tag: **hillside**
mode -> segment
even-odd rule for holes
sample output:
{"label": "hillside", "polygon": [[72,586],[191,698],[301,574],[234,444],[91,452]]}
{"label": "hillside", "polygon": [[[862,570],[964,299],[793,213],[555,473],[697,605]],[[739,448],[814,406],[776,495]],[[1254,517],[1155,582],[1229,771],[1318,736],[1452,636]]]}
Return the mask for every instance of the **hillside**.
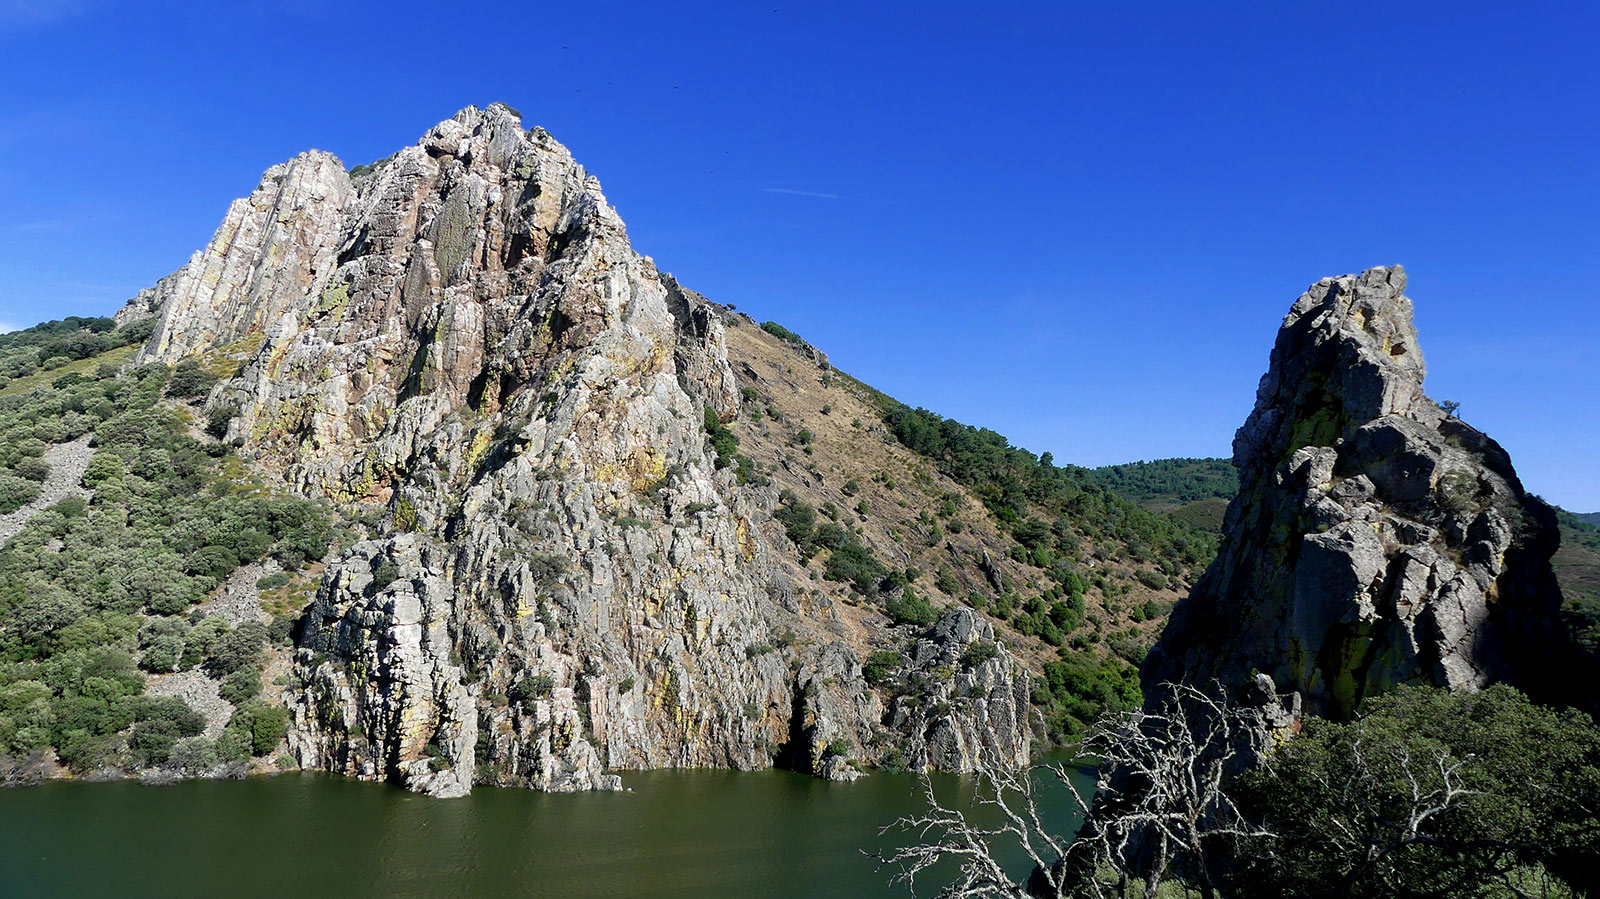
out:
{"label": "hillside", "polygon": [[1238,474],[1231,460],[1218,458],[1169,458],[1099,467],[1092,472],[1107,486],[1118,493],[1152,508],[1170,510],[1201,501],[1215,499],[1230,500],[1239,490]]}
{"label": "hillside", "polygon": [[[1051,740],[1064,739],[1105,709],[1136,704],[1135,670],[1171,607],[1215,553],[1215,537],[1139,506],[1101,485],[1088,469],[1059,466],[1010,445],[1004,437],[906,407],[830,366],[826,356],[783,327],[738,314],[728,316],[727,346],[744,394],[740,416],[730,426],[755,477],[769,478],[789,497],[782,512],[809,588],[841,601],[851,622],[927,618],[923,607],[970,606],[988,616],[1046,689],[1034,691]],[[903,582],[901,594],[875,603],[871,597]],[[864,637],[863,650],[881,651]]]}
{"label": "hillside", "polygon": [[1574,633],[1590,653],[1600,656],[1600,529],[1580,515],[1557,509],[1556,513],[1561,535],[1561,545],[1551,561],[1564,593],[1563,610]]}

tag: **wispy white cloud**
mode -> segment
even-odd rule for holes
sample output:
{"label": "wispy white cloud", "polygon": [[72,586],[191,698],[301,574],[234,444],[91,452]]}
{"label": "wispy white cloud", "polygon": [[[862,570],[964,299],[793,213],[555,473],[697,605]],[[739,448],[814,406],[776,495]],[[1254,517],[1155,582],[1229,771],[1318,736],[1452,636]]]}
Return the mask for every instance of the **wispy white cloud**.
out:
{"label": "wispy white cloud", "polygon": [[65,232],[72,229],[72,223],[64,220],[38,220],[21,223],[11,226],[11,230],[23,232]]}
{"label": "wispy white cloud", "polygon": [[48,25],[77,15],[87,10],[91,6],[87,0],[0,0],[0,30],[31,26]]}
{"label": "wispy white cloud", "polygon": [[766,187],[761,190],[767,193],[797,196],[821,199],[834,200],[842,199],[839,194],[781,187]]}

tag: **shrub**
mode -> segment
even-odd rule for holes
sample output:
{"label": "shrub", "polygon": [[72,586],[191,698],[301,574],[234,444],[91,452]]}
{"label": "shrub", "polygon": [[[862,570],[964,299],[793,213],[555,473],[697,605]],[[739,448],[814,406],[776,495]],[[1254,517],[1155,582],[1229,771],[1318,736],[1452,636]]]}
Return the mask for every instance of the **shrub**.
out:
{"label": "shrub", "polygon": [[[1368,701],[1361,719],[1346,725],[1309,718],[1300,736],[1279,746],[1272,764],[1238,780],[1232,794],[1242,810],[1276,834],[1244,848],[1230,894],[1248,896],[1319,895],[1327,884],[1340,884],[1340,895],[1436,897],[1502,895],[1501,886],[1519,877],[1535,885],[1546,875],[1579,878],[1572,886],[1593,886],[1595,834],[1600,826],[1600,731],[1585,714],[1537,706],[1508,686],[1495,686],[1476,694],[1410,686]],[[1440,802],[1447,774],[1463,794]],[[1418,810],[1436,804],[1436,811],[1417,817]],[[1567,895],[1565,890],[1539,891],[1540,895]]]}
{"label": "shrub", "polygon": [[555,684],[554,678],[549,674],[526,675],[518,680],[511,688],[509,692],[509,698],[527,708],[531,709],[537,699],[549,698],[552,694]]}
{"label": "shrub", "polygon": [[265,576],[257,580],[257,588],[264,591],[278,589],[287,585],[290,581],[291,577],[287,572],[279,571]]}
{"label": "shrub", "polygon": [[181,399],[189,399],[205,396],[218,381],[218,377],[206,371],[193,361],[185,361],[177,365],[167,385],[168,396]]}
{"label": "shrub", "polygon": [[223,699],[237,706],[260,695],[263,687],[260,675],[253,667],[242,667],[232,672],[225,677],[219,689],[219,693]]}
{"label": "shrub", "polygon": [[569,567],[569,562],[564,556],[541,554],[529,557],[528,562],[531,575],[537,583],[547,586],[554,586],[566,573]]}
{"label": "shrub", "polygon": [[974,667],[997,657],[998,653],[998,647],[993,641],[979,640],[969,645],[961,657],[962,664],[967,667]]}
{"label": "shrub", "polygon": [[1168,578],[1162,572],[1151,570],[1139,570],[1136,576],[1138,580],[1148,588],[1158,590],[1165,590],[1168,586]]}
{"label": "shrub", "polygon": [[704,411],[704,428],[716,456],[715,466],[719,469],[728,467],[732,463],[739,444],[739,439],[735,434],[723,425],[715,409],[708,405]]}
{"label": "shrub", "polygon": [[903,657],[899,652],[891,651],[880,651],[872,654],[863,666],[863,676],[868,684],[875,687],[885,684],[889,679],[894,670],[902,664]]}
{"label": "shrub", "polygon": [[762,330],[791,344],[803,344],[804,340],[796,333],[773,321],[767,321],[760,325]]}
{"label": "shrub", "polygon": [[373,592],[381,592],[399,578],[399,570],[395,562],[388,558],[383,558],[374,569],[371,585]]}
{"label": "shrub", "polygon": [[232,421],[238,414],[238,407],[234,404],[224,404],[211,409],[207,414],[206,432],[216,438],[220,439],[226,435],[228,428]]}
{"label": "shrub", "polygon": [[43,482],[48,479],[51,471],[50,465],[41,458],[33,457],[22,457],[13,466],[13,470],[16,475],[34,482]]}
{"label": "shrub", "polygon": [[247,736],[249,753],[254,756],[262,756],[271,752],[287,734],[289,721],[286,709],[281,706],[267,704],[257,701],[249,701],[237,709],[229,723],[228,730],[237,729]]}
{"label": "shrub", "polygon": [[225,676],[247,667],[252,667],[258,664],[263,647],[267,639],[267,627],[258,621],[247,621],[242,623],[235,630],[219,635],[206,654],[205,667],[214,675]]}
{"label": "shrub", "polygon": [[877,592],[878,584],[885,572],[884,567],[876,559],[870,550],[851,533],[849,542],[833,551],[829,557],[824,572],[824,577],[829,580],[849,582],[858,592],[869,595]]}
{"label": "shrub", "polygon": [[937,618],[937,612],[908,585],[897,595],[891,594],[885,603],[885,609],[892,621],[897,624],[913,624],[921,626],[931,625]]}

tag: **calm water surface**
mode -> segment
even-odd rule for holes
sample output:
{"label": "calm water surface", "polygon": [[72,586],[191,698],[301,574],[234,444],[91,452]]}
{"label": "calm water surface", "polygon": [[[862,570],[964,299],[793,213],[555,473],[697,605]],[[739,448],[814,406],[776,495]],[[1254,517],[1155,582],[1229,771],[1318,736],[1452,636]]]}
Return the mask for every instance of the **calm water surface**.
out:
{"label": "calm water surface", "polygon": [[[438,897],[471,896],[562,897],[841,897],[902,895],[860,850],[896,845],[897,836],[879,837],[878,828],[922,807],[916,777],[880,774],[849,784],[834,784],[780,770],[755,773],[681,771],[623,774],[628,793],[552,795],[520,790],[479,788],[466,799],[434,800],[393,788],[315,774],[146,788],[135,784],[56,784],[0,791],[0,896],[147,896]],[[1079,821],[1064,788],[1044,780],[1041,803],[1057,832],[1071,834]],[[941,798],[969,800],[972,782],[946,775],[935,780]],[[1020,854],[1014,860],[1020,874],[1028,868]]]}

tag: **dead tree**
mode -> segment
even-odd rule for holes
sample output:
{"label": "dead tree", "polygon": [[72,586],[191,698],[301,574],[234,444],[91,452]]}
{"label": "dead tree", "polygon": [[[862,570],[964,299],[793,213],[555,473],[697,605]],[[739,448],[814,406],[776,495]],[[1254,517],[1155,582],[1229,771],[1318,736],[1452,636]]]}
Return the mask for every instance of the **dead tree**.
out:
{"label": "dead tree", "polygon": [[[1252,750],[1257,715],[1230,705],[1219,687],[1214,694],[1185,685],[1164,684],[1156,708],[1104,717],[1080,743],[1081,755],[1100,760],[1094,792],[1086,796],[1070,781],[1065,765],[1043,766],[1066,785],[1086,819],[1075,840],[1057,836],[1039,815],[1028,771],[1009,772],[979,767],[976,807],[990,809],[999,819],[992,827],[975,824],[966,812],[942,804],[925,779],[926,812],[903,817],[886,828],[916,835],[914,844],[872,856],[897,870],[892,879],[915,892],[917,876],[947,857],[958,862],[957,878],[934,895],[944,899],[999,897],[1124,896],[1141,880],[1145,897],[1152,897],[1174,867],[1195,881],[1206,899],[1216,898],[1209,857],[1218,841],[1269,836],[1244,818],[1223,790],[1237,754]],[[1019,845],[1035,867],[1029,879],[1016,881],[997,859],[996,848],[1007,842]]]}

